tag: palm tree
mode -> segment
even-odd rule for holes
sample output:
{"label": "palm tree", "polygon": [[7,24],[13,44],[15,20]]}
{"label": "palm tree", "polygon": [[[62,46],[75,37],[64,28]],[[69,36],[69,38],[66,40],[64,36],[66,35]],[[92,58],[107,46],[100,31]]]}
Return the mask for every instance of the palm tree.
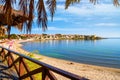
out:
{"label": "palm tree", "polygon": [[[23,11],[23,15],[26,15],[27,13],[28,18],[28,22],[27,20],[23,23],[20,24],[23,26],[25,22],[26,23],[26,27],[25,28],[28,34],[28,32],[31,32],[32,24],[33,19],[34,7],[38,7],[37,8],[38,17],[37,18],[39,26],[41,26],[43,30],[46,30],[47,28],[47,15],[45,5],[45,1],[43,0],[37,0],[37,5],[34,4],[35,0],[17,0],[19,2],[20,10]],[[3,12],[6,19],[7,26],[8,32],[8,34],[10,34],[11,26],[12,26],[11,23],[13,23],[13,18],[12,20],[13,16],[12,11],[12,7],[15,3],[16,5],[16,0],[4,0],[0,0],[0,3],[4,4],[4,9],[3,9],[4,11]],[[56,1],[58,0],[47,0],[46,3],[50,12],[51,16],[52,20],[56,9]],[[76,3],[78,3],[82,0],[64,0],[66,1],[65,4],[65,9],[67,9],[70,5]],[[113,4],[116,6],[119,6],[119,0],[113,0]],[[90,2],[96,4],[98,0],[89,0]],[[1,26],[1,22],[0,24]],[[22,26],[21,28],[22,30]]]}

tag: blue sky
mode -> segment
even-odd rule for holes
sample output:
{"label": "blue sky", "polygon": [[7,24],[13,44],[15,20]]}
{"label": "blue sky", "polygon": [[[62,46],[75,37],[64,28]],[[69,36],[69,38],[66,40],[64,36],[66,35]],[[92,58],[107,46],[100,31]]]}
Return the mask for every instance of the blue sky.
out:
{"label": "blue sky", "polygon": [[[64,8],[64,0],[57,0],[57,8],[56,13],[55,13],[53,22],[52,22],[50,17],[48,13],[48,31],[47,29],[44,33],[40,27],[40,29],[38,29],[36,22],[36,17],[35,17],[31,34],[39,34],[43,33],[51,34],[55,34],[59,33],[64,34],[76,34],[89,35],[93,35],[93,34],[104,37],[120,37],[120,7],[117,7],[113,6],[112,2],[107,2],[113,0],[104,0],[100,2],[97,3],[99,4],[94,5],[91,3],[89,3],[89,0],[81,0],[81,3],[79,4],[71,5],[66,11]],[[25,32],[20,32],[17,30],[13,28],[11,33],[16,33],[21,34]]]}

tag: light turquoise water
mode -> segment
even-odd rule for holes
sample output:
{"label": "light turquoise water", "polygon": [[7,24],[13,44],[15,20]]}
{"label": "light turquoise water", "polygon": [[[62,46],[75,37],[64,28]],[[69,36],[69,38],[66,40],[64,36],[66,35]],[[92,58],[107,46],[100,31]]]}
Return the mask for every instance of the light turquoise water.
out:
{"label": "light turquoise water", "polygon": [[33,52],[31,51],[37,50],[41,53],[40,54],[51,57],[63,59],[71,61],[83,63],[96,65],[103,66],[118,68],[120,68],[120,39],[101,39],[103,40],[89,41],[91,40],[86,41],[82,40],[51,40],[42,42],[38,41],[40,42],[29,42],[21,43],[24,45],[23,48],[24,49],[28,51],[29,51]]}

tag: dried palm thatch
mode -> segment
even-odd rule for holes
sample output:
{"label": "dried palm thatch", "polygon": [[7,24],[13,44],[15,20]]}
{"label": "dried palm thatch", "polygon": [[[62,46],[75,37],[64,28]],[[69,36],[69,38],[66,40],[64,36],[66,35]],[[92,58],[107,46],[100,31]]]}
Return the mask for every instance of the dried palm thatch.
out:
{"label": "dried palm thatch", "polygon": [[[9,24],[11,26],[18,26],[16,27],[20,30],[22,30],[22,23],[23,23],[28,20],[28,16],[23,14],[23,12],[19,10],[20,11],[12,9],[11,14],[11,22],[9,19],[10,23],[7,22],[7,18],[4,10],[3,11],[4,7],[3,5],[0,5],[0,25],[8,25]],[[20,25],[21,25],[21,26],[20,27]]]}
{"label": "dried palm thatch", "polygon": [[[1,25],[6,26],[7,25],[8,26],[7,29],[8,34],[10,35],[11,26],[13,26],[17,28],[17,29],[21,31],[23,28],[23,23],[27,21],[28,19],[29,21],[29,19],[28,15],[27,15],[22,12],[24,11],[18,10],[11,9],[10,14],[10,19],[8,19],[8,15],[6,15],[4,8],[4,6],[2,5],[0,5],[0,27]],[[8,13],[7,12],[7,14],[8,14]],[[32,17],[33,19],[33,16]]]}

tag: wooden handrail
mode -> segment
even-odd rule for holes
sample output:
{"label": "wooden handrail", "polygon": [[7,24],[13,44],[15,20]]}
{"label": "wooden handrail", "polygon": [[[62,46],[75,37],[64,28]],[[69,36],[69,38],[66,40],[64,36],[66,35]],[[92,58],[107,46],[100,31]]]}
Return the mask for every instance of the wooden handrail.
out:
{"label": "wooden handrail", "polygon": [[[0,56],[2,56],[3,60],[6,60],[8,64],[8,66],[10,69],[13,65],[15,69],[17,74],[18,74],[19,78],[21,79],[30,78],[30,80],[35,80],[34,76],[32,76],[38,73],[42,72],[42,80],[49,80],[47,79],[53,80],[57,80],[57,78],[51,73],[54,72],[58,74],[63,76],[72,80],[89,80],[83,77],[81,77],[72,73],[68,72],[52,66],[47,64],[34,59],[27,56],[23,54],[21,54],[19,53],[8,49],[0,46],[1,51],[0,52]],[[29,69],[27,65],[24,60],[24,59],[28,60],[40,66],[41,66],[41,67],[31,71],[29,71]],[[17,60],[16,58],[15,60],[13,56],[12,56],[13,54],[18,56]],[[16,66],[15,62],[16,63],[19,62],[19,66]],[[28,73],[24,74],[25,70],[26,72]],[[7,53],[5,51],[6,49]],[[23,69],[24,67],[24,71]]]}

